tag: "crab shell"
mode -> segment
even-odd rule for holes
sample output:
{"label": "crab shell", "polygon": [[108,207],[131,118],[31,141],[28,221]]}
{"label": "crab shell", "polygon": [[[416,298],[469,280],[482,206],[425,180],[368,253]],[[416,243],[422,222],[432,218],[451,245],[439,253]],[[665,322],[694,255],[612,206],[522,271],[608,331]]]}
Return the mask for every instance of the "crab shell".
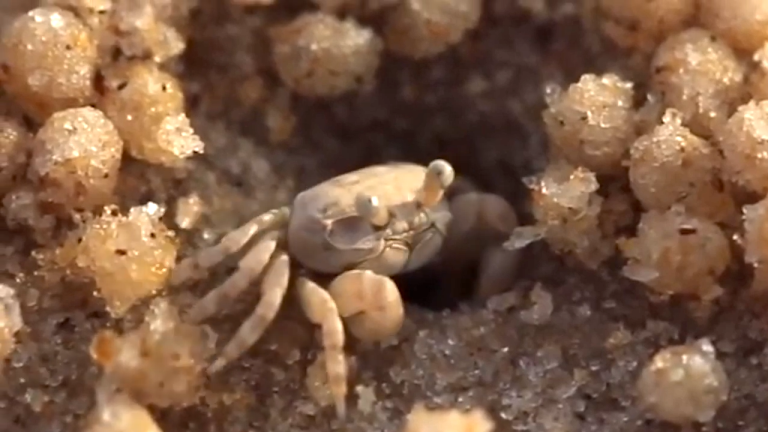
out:
{"label": "crab shell", "polygon": [[[293,257],[307,268],[320,273],[337,274],[353,269],[367,269],[381,275],[388,276],[417,269],[433,260],[440,252],[451,217],[449,206],[445,198],[429,209],[421,205],[418,198],[427,170],[425,166],[409,163],[393,163],[362,168],[328,180],[298,194],[293,203],[287,233],[288,249]],[[385,227],[376,227],[358,213],[355,203],[359,193],[374,197],[390,212],[390,221]]]}

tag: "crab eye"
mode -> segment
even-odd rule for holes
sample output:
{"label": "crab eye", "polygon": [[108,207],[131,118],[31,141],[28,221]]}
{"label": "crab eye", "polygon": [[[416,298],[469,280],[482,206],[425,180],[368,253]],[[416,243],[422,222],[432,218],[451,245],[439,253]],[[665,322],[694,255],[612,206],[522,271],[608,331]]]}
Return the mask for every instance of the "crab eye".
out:
{"label": "crab eye", "polygon": [[439,159],[431,162],[428,166],[426,171],[424,181],[419,196],[419,202],[426,207],[431,207],[438,203],[442,198],[446,190],[453,183],[455,176],[454,170],[450,163],[444,160]]}
{"label": "crab eye", "polygon": [[447,189],[452,183],[455,177],[455,173],[451,164],[444,160],[439,159],[433,161],[428,165],[427,172],[427,178],[431,177],[435,179],[440,188]]}
{"label": "crab eye", "polygon": [[377,197],[364,194],[360,194],[356,198],[355,204],[356,210],[360,216],[364,218],[376,227],[381,227],[387,225],[390,220],[390,215],[386,207],[382,205]]}

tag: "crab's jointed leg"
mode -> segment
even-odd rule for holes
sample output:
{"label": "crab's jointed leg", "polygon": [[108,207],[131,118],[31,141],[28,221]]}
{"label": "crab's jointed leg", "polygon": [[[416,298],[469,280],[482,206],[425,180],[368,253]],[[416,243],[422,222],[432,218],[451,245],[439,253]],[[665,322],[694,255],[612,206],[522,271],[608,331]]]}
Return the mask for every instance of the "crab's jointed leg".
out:
{"label": "crab's jointed leg", "polygon": [[395,283],[391,278],[377,274],[369,270],[350,270],[336,277],[329,286],[328,291],[336,304],[339,314],[343,318],[347,328],[357,339],[368,342],[382,341],[393,336],[401,329],[404,318],[404,306],[398,289]]}
{"label": "crab's jointed leg", "polygon": [[302,277],[297,280],[297,294],[305,314],[310,321],[321,327],[321,341],[324,350],[326,371],[330,392],[333,398],[337,414],[339,418],[345,417],[346,410],[347,378],[348,373],[346,357],[344,352],[345,336],[343,324],[336,305],[329,292],[310,280]]}
{"label": "crab's jointed leg", "polygon": [[252,282],[258,279],[262,272],[269,262],[277,247],[279,232],[274,231],[266,234],[238,263],[238,269],[220,285],[211,290],[201,299],[196,302],[188,312],[186,318],[190,323],[197,323],[206,319],[222,309],[225,305],[245,291]]}
{"label": "crab's jointed leg", "polygon": [[481,259],[478,274],[478,279],[475,284],[473,295],[474,298],[486,300],[498,294],[508,291],[515,282],[518,271],[520,256],[519,251],[505,248],[501,245],[495,247],[486,251]]}
{"label": "crab's jointed leg", "polygon": [[257,234],[266,230],[273,229],[285,223],[289,219],[290,211],[289,207],[282,207],[259,215],[233,231],[227,234],[215,245],[202,249],[195,254],[183,260],[176,265],[169,279],[169,284],[173,286],[201,278],[206,274],[207,270],[220,262],[228,256],[240,250]]}
{"label": "crab's jointed leg", "polygon": [[274,257],[264,275],[261,286],[262,296],[253,312],[238,329],[233,337],[225,346],[218,357],[208,368],[208,374],[215,373],[244,352],[258,341],[277,314],[281,306],[289,285],[290,267],[290,261],[287,254],[279,251],[275,253]]}

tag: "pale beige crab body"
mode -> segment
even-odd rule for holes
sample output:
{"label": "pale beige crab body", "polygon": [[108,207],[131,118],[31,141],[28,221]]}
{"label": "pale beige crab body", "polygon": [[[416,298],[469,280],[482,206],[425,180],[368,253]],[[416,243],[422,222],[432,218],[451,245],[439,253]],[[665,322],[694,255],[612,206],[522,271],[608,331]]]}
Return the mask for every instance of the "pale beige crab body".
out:
{"label": "pale beige crab body", "polygon": [[[505,215],[514,213],[503,200],[476,197],[463,203],[477,202],[492,203],[483,211],[463,208],[459,211],[452,210],[444,194],[454,179],[454,170],[447,161],[437,160],[425,166],[409,163],[394,163],[372,166],[335,177],[299,193],[290,206],[274,209],[259,215],[223,237],[218,244],[201,250],[177,264],[170,279],[171,286],[204,276],[207,270],[231,255],[245,249],[236,271],[220,285],[212,289],[189,310],[185,318],[192,322],[199,322],[222,310],[254,282],[259,281],[261,297],[253,312],[240,327],[208,369],[209,374],[218,371],[257,342],[277,314],[289,287],[295,291],[307,318],[319,327],[328,386],[339,417],[345,414],[347,387],[347,365],[344,351],[346,330],[360,340],[379,341],[391,337],[400,330],[404,317],[404,307],[397,287],[390,276],[417,269],[437,258],[442,252],[449,229],[455,232],[454,245],[463,243],[462,239],[473,235],[471,229],[477,221],[508,219]],[[493,266],[486,280],[497,281],[502,267],[499,253],[488,255]],[[310,278],[318,273],[335,276],[327,287],[322,287]],[[291,277],[291,268],[310,270]],[[462,214],[461,221],[452,221],[452,213]]]}
{"label": "pale beige crab body", "polygon": [[[291,282],[307,318],[320,327],[328,382],[339,417],[344,415],[347,390],[347,365],[344,353],[345,327],[357,338],[370,341],[381,340],[392,336],[402,327],[404,310],[398,289],[389,276],[421,267],[438,256],[451,217],[444,193],[454,179],[454,170],[448,162],[436,159],[426,167],[408,163],[393,163],[368,167],[332,178],[298,194],[291,205],[271,210],[256,217],[224,236],[218,244],[201,250],[176,265],[169,283],[175,285],[203,276],[207,270],[232,254],[246,248],[236,272],[220,285],[212,289],[187,312],[186,320],[200,322],[221,310],[255,281],[260,280],[261,298],[254,311],[240,327],[208,369],[209,374],[218,371],[258,341],[277,314]],[[324,289],[306,274],[313,272],[334,275],[333,281]],[[312,270],[290,277],[291,267]],[[254,239],[255,245],[245,248]]]}
{"label": "pale beige crab body", "polygon": [[[419,204],[418,197],[426,175],[426,166],[408,163],[393,163],[368,167],[335,177],[298,194],[293,202],[287,233],[288,250],[295,259],[308,269],[327,274],[338,274],[352,269],[370,270],[380,275],[389,276],[419,268],[435,258],[439,252],[450,221],[450,211],[446,200],[442,199],[434,205],[426,208]],[[391,211],[391,223],[385,229],[378,229],[359,213],[356,200],[363,195],[376,196],[380,205]]]}

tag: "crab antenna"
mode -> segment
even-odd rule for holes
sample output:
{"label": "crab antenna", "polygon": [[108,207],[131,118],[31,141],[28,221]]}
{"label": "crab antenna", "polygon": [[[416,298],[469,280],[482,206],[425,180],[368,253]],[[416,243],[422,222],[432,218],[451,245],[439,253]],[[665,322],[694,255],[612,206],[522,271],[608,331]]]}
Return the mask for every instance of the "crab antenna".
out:
{"label": "crab antenna", "polygon": [[363,217],[367,219],[373,225],[381,227],[389,223],[390,217],[389,213],[385,206],[382,205],[377,197],[364,194],[359,194],[356,198],[355,204],[357,212]]}
{"label": "crab antenna", "polygon": [[441,200],[447,189],[453,183],[455,176],[454,169],[450,163],[442,159],[438,159],[433,161],[428,165],[422,187],[419,194],[418,199],[423,206],[427,207],[431,207],[435,205]]}

